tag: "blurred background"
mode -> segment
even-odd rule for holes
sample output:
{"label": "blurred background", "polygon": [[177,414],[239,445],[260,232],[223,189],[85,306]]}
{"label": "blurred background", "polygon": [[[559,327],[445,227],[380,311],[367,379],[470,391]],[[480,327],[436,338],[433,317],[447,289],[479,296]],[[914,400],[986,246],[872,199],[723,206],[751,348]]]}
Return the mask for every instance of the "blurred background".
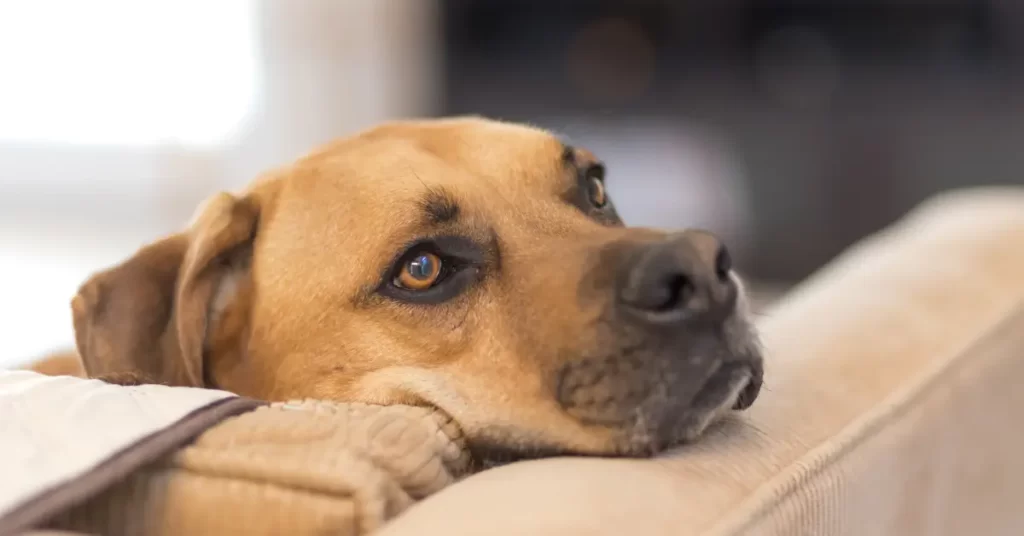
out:
{"label": "blurred background", "polygon": [[122,260],[143,244],[185,226],[198,203],[216,190],[240,188],[262,170],[297,157],[317,144],[391,118],[474,113],[537,124],[567,135],[607,160],[611,192],[623,217],[633,225],[709,227],[728,239],[739,267],[767,295],[786,290],[855,240],[884,226],[936,191],[975,184],[1024,183],[1024,3],[1017,0],[516,0],[175,0],[0,0],[0,366],[73,344],[68,300],[88,274]]}

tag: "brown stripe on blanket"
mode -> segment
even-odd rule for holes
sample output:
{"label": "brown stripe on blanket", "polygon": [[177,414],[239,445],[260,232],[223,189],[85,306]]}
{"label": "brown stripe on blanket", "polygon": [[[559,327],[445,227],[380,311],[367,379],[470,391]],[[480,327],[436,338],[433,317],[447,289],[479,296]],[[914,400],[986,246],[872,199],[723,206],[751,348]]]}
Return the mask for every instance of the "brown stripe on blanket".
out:
{"label": "brown stripe on blanket", "polygon": [[267,404],[261,401],[240,397],[231,397],[217,401],[193,411],[170,426],[153,433],[119,451],[79,477],[52,487],[20,504],[0,519],[0,536],[19,534],[44,525],[49,519],[103,491],[129,475],[134,471],[189,443],[205,431],[226,419],[252,410]]}

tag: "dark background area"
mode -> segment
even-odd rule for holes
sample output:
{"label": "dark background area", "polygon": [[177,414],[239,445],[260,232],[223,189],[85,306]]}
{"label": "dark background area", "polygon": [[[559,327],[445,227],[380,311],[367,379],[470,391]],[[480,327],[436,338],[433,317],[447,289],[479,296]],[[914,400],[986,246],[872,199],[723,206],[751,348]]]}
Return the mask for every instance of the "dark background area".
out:
{"label": "dark background area", "polygon": [[[890,1],[610,1],[576,2],[563,0],[488,2],[453,0],[442,3],[444,114],[479,113],[559,128],[570,117],[596,117],[611,125],[640,121],[663,123],[667,128],[696,129],[723,142],[744,172],[741,183],[748,197],[745,248],[740,248],[746,270],[760,279],[794,281],[802,278],[858,238],[891,222],[930,194],[949,188],[983,184],[1024,183],[1022,60],[1022,9],[1011,2],[952,0]],[[631,176],[612,175],[619,190],[627,190]]]}

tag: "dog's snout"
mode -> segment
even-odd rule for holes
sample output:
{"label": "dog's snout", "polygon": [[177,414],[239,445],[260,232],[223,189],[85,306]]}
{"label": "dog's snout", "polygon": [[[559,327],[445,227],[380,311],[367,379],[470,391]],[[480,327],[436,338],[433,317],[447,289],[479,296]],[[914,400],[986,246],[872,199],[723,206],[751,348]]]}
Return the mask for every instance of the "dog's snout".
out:
{"label": "dog's snout", "polygon": [[654,324],[674,324],[684,319],[722,321],[735,307],[737,288],[731,276],[731,258],[727,249],[713,234],[694,230],[684,232],[647,246],[626,263],[617,289],[619,302],[628,309],[640,314],[645,321]]}

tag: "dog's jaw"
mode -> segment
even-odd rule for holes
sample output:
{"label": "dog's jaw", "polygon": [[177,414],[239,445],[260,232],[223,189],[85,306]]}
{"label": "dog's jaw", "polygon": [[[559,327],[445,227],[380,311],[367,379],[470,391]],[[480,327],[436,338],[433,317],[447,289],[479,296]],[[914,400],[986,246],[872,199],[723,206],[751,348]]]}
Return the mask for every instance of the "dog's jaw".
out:
{"label": "dog's jaw", "polygon": [[[386,376],[403,384],[402,391],[453,416],[466,431],[475,460],[487,466],[518,460],[559,455],[588,455],[622,457],[649,457],[674,447],[695,441],[714,423],[735,412],[749,407],[758,398],[763,378],[762,349],[756,330],[750,321],[745,301],[742,297],[735,311],[722,327],[722,340],[704,348],[704,360],[714,353],[719,364],[708,373],[708,379],[692,391],[680,390],[679,364],[700,356],[696,353],[668,356],[650,363],[617,363],[599,374],[621,374],[632,386],[602,388],[600,395],[582,393],[583,397],[592,399],[620,395],[615,402],[623,406],[612,418],[602,419],[600,414],[559,407],[554,396],[527,388],[505,396],[462,389],[448,375],[409,370],[394,370]],[[508,402],[510,396],[547,398],[536,403],[548,409],[538,412],[521,412]],[[560,375],[556,391],[563,386],[564,375]],[[467,404],[468,400],[478,401],[479,405]],[[662,363],[660,368],[651,363]]]}
{"label": "dog's jaw", "polygon": [[732,412],[745,410],[752,405],[759,395],[763,379],[763,362],[761,346],[755,330],[746,317],[745,310],[740,309],[723,326],[722,338],[712,337],[692,342],[677,350],[646,351],[639,360],[632,349],[616,356],[623,363],[614,363],[615,359],[593,358],[567,363],[559,383],[558,396],[566,413],[589,427],[611,429],[614,433],[606,454],[630,456],[649,456],[671,447],[698,439],[710,425]]}

